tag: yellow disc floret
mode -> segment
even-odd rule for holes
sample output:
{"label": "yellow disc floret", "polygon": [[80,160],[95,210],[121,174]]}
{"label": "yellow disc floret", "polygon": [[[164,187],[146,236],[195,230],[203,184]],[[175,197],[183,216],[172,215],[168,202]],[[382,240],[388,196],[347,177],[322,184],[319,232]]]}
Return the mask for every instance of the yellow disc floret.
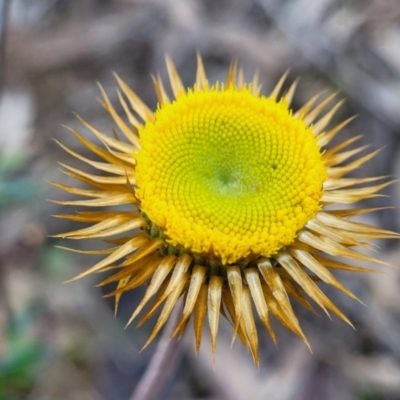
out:
{"label": "yellow disc floret", "polygon": [[154,121],[149,121],[139,130],[141,147],[136,157],[136,194],[141,203],[141,207],[153,224],[163,232],[167,241],[173,245],[185,248],[193,253],[219,260],[223,264],[234,263],[254,254],[268,257],[293,242],[297,233],[319,211],[323,183],[327,178],[327,171],[311,127],[307,127],[303,121],[294,118],[284,100],[278,103],[272,99],[255,95],[247,88],[239,89],[233,86],[223,90],[216,85],[206,90],[182,92],[174,102],[162,105],[156,112]]}

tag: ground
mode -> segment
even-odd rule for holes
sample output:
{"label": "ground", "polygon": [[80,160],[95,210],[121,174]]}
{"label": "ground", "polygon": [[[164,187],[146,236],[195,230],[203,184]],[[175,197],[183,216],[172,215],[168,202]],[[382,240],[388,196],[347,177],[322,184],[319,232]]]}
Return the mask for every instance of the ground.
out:
{"label": "ground", "polygon": [[[62,125],[82,129],[72,112],[77,112],[104,130],[111,131],[111,124],[96,98],[100,96],[96,81],[102,83],[112,100],[116,102],[114,71],[124,78],[151,107],[157,106],[150,73],[166,77],[164,55],[171,54],[186,86],[195,78],[196,51],[201,52],[210,81],[222,79],[232,58],[237,58],[247,79],[259,70],[264,93],[268,93],[282,74],[290,68],[288,83],[300,76],[301,80],[294,101],[295,109],[320,90],[339,91],[338,97],[347,99],[335,122],[355,114],[357,118],[343,132],[340,139],[362,134],[362,142],[374,149],[385,147],[374,160],[355,172],[357,176],[384,175],[399,179],[400,89],[400,3],[396,0],[219,0],[35,0],[13,0],[2,42],[6,47],[1,59],[0,141],[0,400],[42,400],[128,400],[154,352],[156,344],[139,353],[153,323],[136,330],[134,325],[124,329],[131,312],[143,293],[140,289],[123,298],[119,314],[114,318],[112,300],[100,297],[106,293],[95,287],[97,276],[66,284],[61,283],[93,264],[95,258],[67,252],[54,246],[70,244],[50,236],[77,226],[50,216],[66,209],[45,199],[64,199],[66,195],[44,180],[68,181],[59,171],[57,162],[76,163],[53,142],[53,138],[81,151],[79,145]],[[249,353],[238,342],[230,349],[230,326],[222,322],[218,340],[216,366],[212,365],[211,349],[206,339],[196,359],[191,332],[182,340],[180,357],[168,372],[170,376],[161,399],[178,399],[365,400],[400,400],[400,316],[399,243],[381,241],[378,256],[392,266],[379,268],[380,274],[338,274],[342,280],[367,306],[360,304],[333,290],[326,290],[354,324],[355,330],[334,317],[317,316],[296,307],[301,324],[312,346],[312,353],[299,339],[275,323],[278,346],[265,335],[260,335],[261,369],[254,367]],[[400,231],[400,185],[396,183],[383,192],[387,196],[365,203],[374,207],[393,207],[365,217],[367,221],[383,228]],[[76,242],[80,249],[91,249],[100,244]]]}

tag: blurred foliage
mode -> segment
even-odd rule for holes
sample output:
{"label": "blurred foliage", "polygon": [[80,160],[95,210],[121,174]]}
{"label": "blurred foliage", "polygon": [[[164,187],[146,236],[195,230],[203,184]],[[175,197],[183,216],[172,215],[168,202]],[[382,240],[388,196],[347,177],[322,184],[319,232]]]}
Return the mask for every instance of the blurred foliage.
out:
{"label": "blurred foliage", "polygon": [[[36,372],[46,353],[46,346],[41,341],[34,339],[27,332],[31,331],[40,317],[37,306],[30,304],[18,314],[9,312],[3,339],[5,342],[6,352],[0,359],[0,400],[23,400],[31,390],[36,378]],[[0,155],[0,212],[4,212],[8,207],[22,204],[33,199],[38,198],[41,192],[41,186],[34,177],[17,176],[19,171],[26,166],[27,160],[21,153],[15,152],[10,153],[2,151]]]}
{"label": "blurred foliage", "polygon": [[16,205],[24,202],[33,200],[38,198],[42,192],[42,185],[38,182],[36,178],[31,177],[27,177],[23,175],[18,176],[18,171],[28,162],[21,153],[15,152],[9,153],[2,151],[4,152],[0,152],[0,213],[6,207]]}
{"label": "blurred foliage", "polygon": [[6,343],[8,350],[4,357],[0,359],[0,400],[23,400],[31,390],[35,380],[39,365],[43,360],[46,355],[47,350],[45,344],[38,340],[34,340],[31,336],[27,334],[34,326],[39,316],[36,307],[32,306],[13,316],[12,321],[9,322],[5,336]]}
{"label": "blurred foliage", "polygon": [[[66,195],[44,183],[43,179],[61,181],[57,161],[69,162],[69,156],[56,147],[54,137],[85,156],[60,124],[78,128],[71,111],[76,111],[99,128],[110,131],[109,123],[96,99],[99,94],[94,81],[100,81],[113,101],[118,102],[112,70],[121,75],[150,106],[156,101],[149,73],[165,75],[164,53],[172,55],[185,84],[193,82],[196,50],[202,53],[207,73],[212,81],[222,78],[232,58],[237,58],[248,75],[259,69],[264,93],[268,91],[289,66],[289,81],[302,77],[294,101],[297,106],[304,103],[315,93],[326,89],[339,90],[347,100],[339,118],[360,115],[341,135],[341,139],[363,133],[363,144],[371,144],[374,149],[386,146],[374,161],[359,171],[360,176],[378,175],[399,176],[400,88],[400,4],[399,0],[85,0],[13,0],[4,92],[12,99],[7,119],[16,122],[4,129],[4,119],[0,124],[0,144],[7,135],[13,150],[0,149],[0,385],[0,400],[128,400],[155,347],[140,352],[152,323],[138,329],[122,329],[142,294],[130,293],[121,300],[121,321],[114,318],[111,302],[101,298],[89,278],[66,285],[61,283],[93,264],[93,258],[55,249],[56,240],[47,236],[77,228],[50,215],[76,211],[48,202],[44,198],[62,200]],[[313,353],[284,329],[278,328],[279,348],[260,335],[261,365],[259,372],[255,369],[248,353],[236,342],[232,348],[223,321],[218,339],[216,367],[212,365],[210,348],[205,344],[196,358],[192,342],[185,342],[184,363],[162,400],[195,399],[241,400],[245,398],[278,400],[400,400],[400,271],[392,267],[383,274],[343,275],[346,285],[369,306],[364,307],[332,291],[332,296],[356,327],[356,331],[326,317],[319,318],[299,310],[299,317],[312,345]],[[387,190],[392,199],[373,199],[373,207],[393,205],[398,207],[367,216],[367,221],[395,231],[400,225],[398,184]],[[386,243],[380,243],[382,260],[398,266],[399,247],[389,254]],[[23,93],[30,99],[25,107],[15,93]],[[82,249],[91,251],[91,245],[84,242]],[[326,366],[320,372],[317,367],[321,362]]]}

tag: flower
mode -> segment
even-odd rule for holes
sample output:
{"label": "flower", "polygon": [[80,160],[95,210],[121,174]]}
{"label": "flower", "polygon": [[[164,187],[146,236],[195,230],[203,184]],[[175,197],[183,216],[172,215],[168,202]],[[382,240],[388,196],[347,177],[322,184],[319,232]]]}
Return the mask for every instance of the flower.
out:
{"label": "flower", "polygon": [[[369,271],[355,265],[353,260],[380,262],[356,249],[369,247],[365,240],[380,238],[399,238],[398,234],[354,221],[349,218],[374,210],[352,207],[360,200],[380,196],[378,192],[392,182],[374,183],[385,177],[351,178],[345,176],[374,157],[378,151],[347,161],[365,150],[365,146],[350,150],[346,149],[361,137],[352,137],[326,151],[326,147],[351,118],[328,130],[327,126],[342,102],[323,113],[335,94],[322,101],[320,93],[295,112],[291,111],[290,104],[297,85],[296,80],[284,95],[279,96],[286,77],[282,77],[268,97],[261,95],[257,74],[249,85],[243,82],[243,73],[232,62],[225,83],[209,84],[199,55],[196,78],[193,88],[185,89],[171,59],[165,57],[173,98],[169,97],[160,76],[152,76],[159,105],[154,113],[123,80],[116,76],[119,87],[118,96],[128,121],[120,117],[102,88],[102,104],[127,140],[105,134],[82,118],[77,117],[105,146],[99,147],[71,128],[81,144],[104,161],[93,161],[60,144],[71,155],[98,170],[101,174],[91,174],[63,164],[65,174],[91,186],[90,190],[53,183],[67,192],[90,199],[58,202],[64,205],[90,207],[110,207],[126,205],[131,208],[81,212],[57,216],[76,221],[90,223],[88,227],[56,236],[71,239],[102,238],[113,247],[98,251],[80,251],[84,253],[105,255],[104,259],[72,280],[97,272],[114,271],[99,284],[117,283],[116,289],[108,295],[115,297],[116,311],[122,293],[148,283],[145,295],[132,314],[129,323],[147,306],[140,323],[149,319],[161,308],[157,322],[145,346],[152,341],[168,319],[179,298],[183,296],[183,311],[172,336],[182,335],[193,314],[196,351],[200,348],[204,322],[207,314],[214,357],[220,313],[233,323],[233,338],[238,335],[258,364],[258,341],[253,307],[275,342],[275,336],[269,321],[271,314],[308,344],[291,304],[291,297],[312,310],[308,297],[326,312],[331,311],[350,324],[349,320],[325,295],[315,281],[321,281],[338,288],[352,298],[357,298],[331,274],[336,269],[357,272]],[[349,264],[331,256],[349,258]]]}

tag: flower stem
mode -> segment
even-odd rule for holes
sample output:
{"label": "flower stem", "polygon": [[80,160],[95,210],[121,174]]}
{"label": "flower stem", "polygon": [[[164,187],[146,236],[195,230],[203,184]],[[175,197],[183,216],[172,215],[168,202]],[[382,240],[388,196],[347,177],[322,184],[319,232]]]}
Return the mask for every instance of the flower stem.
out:
{"label": "flower stem", "polygon": [[146,371],[136,387],[129,400],[151,400],[158,399],[165,385],[176,369],[182,356],[182,340],[171,339],[171,333],[178,322],[181,314],[180,301],[175,307],[165,327]]}

